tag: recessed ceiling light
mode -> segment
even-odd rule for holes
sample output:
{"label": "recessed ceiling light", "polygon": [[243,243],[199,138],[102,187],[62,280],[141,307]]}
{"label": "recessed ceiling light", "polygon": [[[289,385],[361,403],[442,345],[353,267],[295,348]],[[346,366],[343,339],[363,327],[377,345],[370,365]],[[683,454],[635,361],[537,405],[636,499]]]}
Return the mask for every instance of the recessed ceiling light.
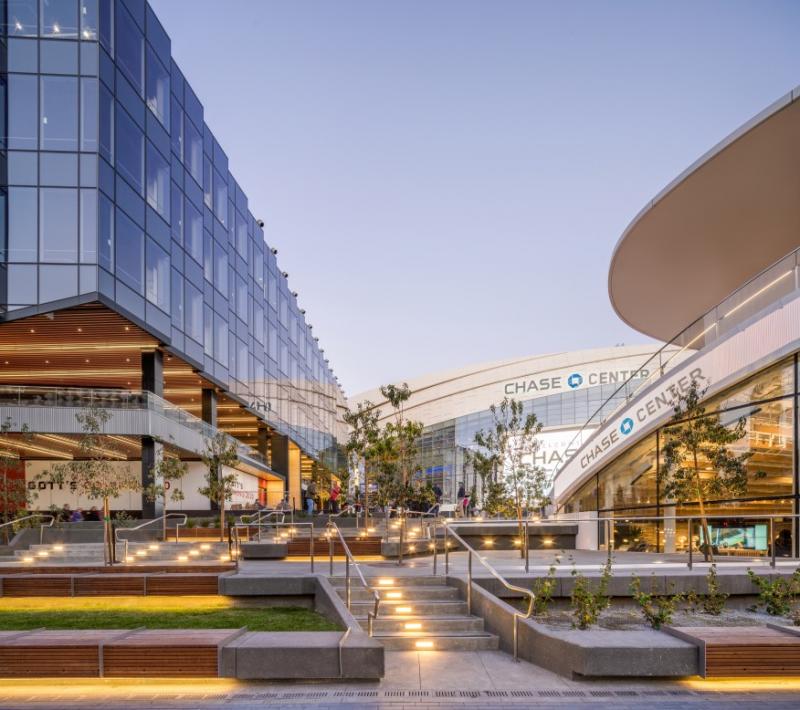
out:
{"label": "recessed ceiling light", "polygon": [[30,331],[30,333],[35,333],[35,329],[33,328],[31,328]]}
{"label": "recessed ceiling light", "polygon": [[83,332],[82,328],[80,327],[78,327],[77,330],[79,332]]}

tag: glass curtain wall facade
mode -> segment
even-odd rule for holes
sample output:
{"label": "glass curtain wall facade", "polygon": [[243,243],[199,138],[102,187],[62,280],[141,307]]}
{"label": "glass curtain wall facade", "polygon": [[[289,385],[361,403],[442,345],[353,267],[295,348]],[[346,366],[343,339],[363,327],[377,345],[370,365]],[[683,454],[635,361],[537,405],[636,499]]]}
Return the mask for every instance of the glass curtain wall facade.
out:
{"label": "glass curtain wall facade", "polygon": [[51,303],[56,308],[98,299],[140,324],[205,376],[314,456],[336,450],[337,406],[344,396],[264,236],[263,225],[251,212],[247,196],[230,171],[226,153],[204,121],[203,105],[171,56],[170,38],[145,0],[5,0],[1,92],[5,108],[2,153],[4,232],[2,236],[3,318],[17,318]]}
{"label": "glass curtain wall facade", "polygon": [[[492,427],[492,415],[487,410],[464,415],[448,421],[425,427],[419,443],[419,452],[423,477],[441,488],[446,499],[455,500],[459,485],[463,482],[468,492],[472,486],[480,489],[480,481],[468,461],[467,450],[475,448],[474,439],[476,432]],[[583,426],[592,414],[597,414],[598,421],[612,412],[624,399],[624,392],[615,393],[620,385],[613,383],[599,385],[523,400],[523,414],[534,414],[543,427],[545,436],[550,431],[564,429],[567,441],[573,437],[570,428]],[[549,460],[537,461],[550,470],[561,461]]]}
{"label": "glass curtain wall facade", "polygon": [[[747,462],[748,480],[745,494],[735,499],[723,498],[708,501],[705,507],[708,516],[725,516],[711,522],[713,542],[722,553],[748,555],[769,553],[768,521],[744,519],[736,516],[791,515],[799,511],[797,470],[798,362],[796,355],[705,401],[706,416],[716,416],[721,423],[732,426],[742,419],[745,424],[745,436],[730,447],[734,454],[751,453]],[[699,512],[697,501],[677,503],[666,498],[660,490],[658,475],[665,435],[663,428],[639,442],[597,473],[566,501],[559,512],[567,513],[596,512],[599,518],[612,517],[620,521],[614,525],[614,545],[619,550],[687,551],[690,538],[696,550],[699,533],[697,522],[689,531],[687,520],[667,525],[635,518],[667,516],[696,516]],[[789,555],[797,545],[796,525],[788,518],[775,522],[776,555]],[[701,469],[711,472],[711,463],[701,457]]]}

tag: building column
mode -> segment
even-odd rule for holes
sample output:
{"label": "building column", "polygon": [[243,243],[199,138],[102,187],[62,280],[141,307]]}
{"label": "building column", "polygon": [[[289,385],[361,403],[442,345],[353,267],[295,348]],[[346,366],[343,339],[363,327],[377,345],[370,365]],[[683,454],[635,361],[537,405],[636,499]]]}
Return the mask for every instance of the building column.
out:
{"label": "building column", "polygon": [[[153,393],[159,397],[163,397],[163,351],[157,350],[141,352],[141,382],[142,390]],[[141,485],[145,489],[156,482],[152,469],[160,462],[164,446],[151,437],[145,435],[141,439]],[[164,514],[162,500],[149,501],[143,489],[141,501],[142,518],[155,518]]]}
{"label": "building column", "polygon": [[[212,388],[203,388],[201,394],[201,417],[203,422],[215,428],[217,427],[217,392]],[[219,505],[215,500],[210,500],[210,511],[219,511]]]}
{"label": "building column", "polygon": [[258,453],[263,457],[265,461],[269,461],[269,444],[270,436],[268,428],[260,425],[258,429],[257,448]]}
{"label": "building column", "polygon": [[[148,436],[142,436],[141,441],[141,480],[143,489],[147,489],[150,485],[164,483],[154,474],[154,468],[161,462],[163,455],[163,444]],[[163,500],[160,496],[150,501],[143,490],[142,497],[142,518],[151,519],[159,517],[165,513],[163,506]]]}
{"label": "building column", "polygon": [[283,476],[285,480],[284,485],[284,490],[288,490],[289,458],[289,440],[287,436],[274,433],[270,437],[270,466],[273,471]]}
{"label": "building column", "polygon": [[204,422],[214,427],[217,427],[217,392],[212,388],[204,388],[202,391],[202,402],[201,417]]}
{"label": "building column", "polygon": [[148,391],[160,397],[163,397],[163,353],[161,350],[143,351],[141,357],[141,376],[142,390]]}

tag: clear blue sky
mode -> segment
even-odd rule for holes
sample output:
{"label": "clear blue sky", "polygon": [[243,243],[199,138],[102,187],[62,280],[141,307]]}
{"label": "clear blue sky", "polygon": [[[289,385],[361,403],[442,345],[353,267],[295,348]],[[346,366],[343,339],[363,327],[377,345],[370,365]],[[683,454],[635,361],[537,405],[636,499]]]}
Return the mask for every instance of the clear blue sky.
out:
{"label": "clear blue sky", "polygon": [[173,40],[173,53],[204,104],[206,119],[229,156],[231,170],[248,193],[252,212],[265,220],[269,244],[279,249],[279,260],[347,393],[469,363],[569,349],[646,341],[616,318],[607,297],[607,269],[612,248],[628,222],[657,191],[720,139],[800,82],[800,1],[537,2],[533,0],[150,0]]}

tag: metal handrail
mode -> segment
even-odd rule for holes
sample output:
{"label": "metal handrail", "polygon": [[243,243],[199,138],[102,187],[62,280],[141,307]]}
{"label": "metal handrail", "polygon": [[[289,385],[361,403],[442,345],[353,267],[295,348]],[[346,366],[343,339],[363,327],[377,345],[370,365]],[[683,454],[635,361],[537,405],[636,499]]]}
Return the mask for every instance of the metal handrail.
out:
{"label": "metal handrail", "polygon": [[[253,514],[243,515],[239,518],[239,523],[248,526],[257,526],[258,530],[258,539],[261,540],[261,530],[263,525],[265,525],[265,520],[273,516],[281,520],[276,520],[274,524],[283,523],[285,519],[285,512],[276,510],[264,510]],[[270,523],[266,523],[267,526],[271,525]],[[255,520],[250,520],[255,516]]]}
{"label": "metal handrail", "polygon": [[372,594],[374,602],[373,610],[367,610],[368,622],[368,636],[373,637],[374,618],[378,618],[380,597],[376,590],[367,583],[341,532],[335,522],[331,521],[327,524],[329,547],[330,573],[333,577],[333,555],[334,547],[333,532],[337,535],[345,553],[345,570],[346,604],[349,612],[351,608],[351,580],[350,567],[351,563],[355,568],[356,572],[363,587]]}
{"label": "metal handrail", "polygon": [[51,514],[35,513],[0,524],[0,529],[14,525],[25,520],[36,518],[49,518],[49,522],[41,524],[39,527],[40,534],[39,536],[41,545],[43,541],[43,531],[45,527],[52,527],[57,517]]}
{"label": "metal handrail", "polygon": [[[268,527],[273,528],[288,527],[290,531],[290,539],[295,539],[291,533],[297,531],[294,529],[308,527],[310,530],[309,554],[310,558],[310,570],[313,574],[315,570],[314,531],[314,524],[310,522],[278,522],[266,523],[261,522],[253,524],[237,523],[229,529],[234,530],[235,546],[235,555],[238,569],[238,560],[241,549],[241,540],[240,529],[248,529],[248,540],[249,538],[249,528],[254,527],[258,527],[258,541],[261,542],[261,527]],[[229,532],[229,549],[234,540],[231,538]]]}
{"label": "metal handrail", "polygon": [[[119,533],[126,532],[137,531],[159,522],[165,523],[170,517],[177,517],[182,518],[181,522],[176,523],[175,528],[175,542],[179,543],[179,528],[187,524],[188,518],[187,514],[174,512],[172,513],[166,513],[154,519],[146,521],[137,526],[129,528],[115,528],[114,533],[114,539],[115,545],[121,541],[124,542],[124,561],[128,559],[129,538],[120,538]],[[166,543],[166,534],[164,540]]]}
{"label": "metal handrail", "polygon": [[527,596],[529,600],[527,612],[523,614],[515,611],[513,619],[513,657],[515,661],[519,661],[518,652],[518,625],[520,619],[530,619],[533,613],[535,598],[533,591],[510,583],[482,556],[459,535],[450,529],[446,521],[444,525],[445,571],[445,580],[449,574],[449,554],[448,535],[452,535],[466,550],[468,554],[467,604],[468,614],[472,614],[472,587],[473,583],[472,566],[472,556],[476,555],[479,561],[490,573],[496,579],[508,590]]}

